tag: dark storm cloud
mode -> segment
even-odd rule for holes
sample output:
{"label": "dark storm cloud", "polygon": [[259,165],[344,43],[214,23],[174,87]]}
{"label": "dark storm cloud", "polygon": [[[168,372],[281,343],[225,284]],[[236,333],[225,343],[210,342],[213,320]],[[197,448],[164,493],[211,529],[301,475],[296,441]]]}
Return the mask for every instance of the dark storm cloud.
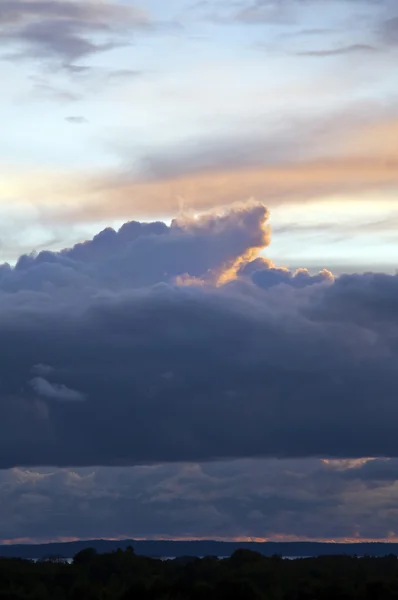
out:
{"label": "dark storm cloud", "polygon": [[81,2],[66,0],[0,0],[0,39],[4,48],[8,46],[12,56],[23,56],[53,58],[59,59],[68,64],[91,54],[111,49],[120,44],[122,40],[120,35],[132,28],[148,26],[148,18],[142,10],[110,1],[100,3],[85,1]]}
{"label": "dark storm cloud", "polygon": [[[292,274],[262,261],[246,267],[257,250],[267,244],[266,209],[259,203],[250,203],[219,216],[212,215],[175,222],[169,227],[161,223],[128,223],[117,232],[107,228],[93,240],[58,253],[47,252],[21,257],[14,269],[4,264],[0,270],[1,305],[0,340],[3,356],[0,376],[0,455],[2,468],[17,465],[121,465],[156,462],[211,460],[219,458],[305,456],[398,456],[395,425],[398,412],[394,394],[398,383],[398,317],[396,309],[398,276],[376,274],[344,276],[335,280],[327,271],[315,277],[302,270]],[[67,402],[69,392],[83,395],[85,402]],[[233,279],[235,261],[240,262],[238,279]],[[32,373],[41,379],[40,386],[31,384]]]}
{"label": "dark storm cloud", "polygon": [[394,511],[397,499],[396,480],[398,476],[398,460],[341,461],[325,464],[316,459],[282,461],[269,459],[127,468],[80,468],[72,470],[30,469],[15,469],[0,473],[0,492],[2,500],[0,519],[0,539],[26,538],[40,540],[68,537],[90,538],[97,537],[181,537],[224,538],[245,537],[320,538],[326,539],[364,537],[385,538],[397,529]]}

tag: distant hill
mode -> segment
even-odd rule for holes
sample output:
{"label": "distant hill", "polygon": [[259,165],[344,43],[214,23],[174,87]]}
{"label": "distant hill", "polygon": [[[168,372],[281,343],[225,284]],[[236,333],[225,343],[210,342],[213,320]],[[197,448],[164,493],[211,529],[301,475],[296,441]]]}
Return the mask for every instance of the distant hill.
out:
{"label": "distant hill", "polygon": [[224,542],[207,540],[197,541],[156,541],[149,540],[145,541],[125,540],[119,541],[97,540],[29,545],[0,545],[0,557],[41,558],[48,556],[58,556],[66,558],[71,558],[78,552],[86,548],[94,548],[99,553],[112,552],[119,548],[124,549],[131,545],[134,549],[136,554],[156,558],[164,557],[203,556],[229,556],[237,549],[250,549],[261,553],[266,556],[279,555],[289,557],[303,557],[327,555],[340,555],[375,556],[398,555],[398,543],[352,543],[348,544],[340,543],[290,542],[266,542],[262,543],[248,542]]}

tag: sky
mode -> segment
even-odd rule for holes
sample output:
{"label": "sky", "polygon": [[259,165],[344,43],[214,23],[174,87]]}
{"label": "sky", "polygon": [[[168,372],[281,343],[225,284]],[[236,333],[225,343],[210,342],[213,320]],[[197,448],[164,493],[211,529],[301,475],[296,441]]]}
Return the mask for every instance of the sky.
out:
{"label": "sky", "polygon": [[0,349],[0,543],[92,538],[398,540],[398,446],[396,438],[398,373],[398,77],[398,7],[395,0],[58,0],[0,0],[0,75],[5,83],[0,99]]}

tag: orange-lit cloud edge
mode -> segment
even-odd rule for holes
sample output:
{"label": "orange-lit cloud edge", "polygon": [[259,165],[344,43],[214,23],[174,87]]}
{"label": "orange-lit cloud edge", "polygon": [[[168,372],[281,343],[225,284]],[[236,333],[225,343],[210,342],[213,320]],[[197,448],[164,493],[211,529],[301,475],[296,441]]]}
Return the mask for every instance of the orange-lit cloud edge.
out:
{"label": "orange-lit cloud edge", "polygon": [[[66,224],[81,223],[102,220],[175,216],[181,209],[204,211],[253,197],[265,201],[272,207],[306,202],[310,200],[324,201],[343,193],[350,202],[361,202],[364,193],[384,193],[386,200],[395,203],[398,186],[398,153],[396,143],[398,132],[398,116],[392,118],[370,119],[371,123],[366,125],[334,123],[325,139],[320,137],[317,141],[324,150],[316,157],[303,155],[289,161],[286,157],[274,162],[259,154],[259,162],[254,164],[216,165],[212,168],[201,168],[188,158],[180,173],[166,173],[158,177],[134,175],[124,164],[117,168],[86,170],[54,170],[45,166],[17,167],[0,163],[0,206],[24,209],[28,205],[39,211],[42,222],[56,222]],[[333,132],[336,128],[341,130],[338,143],[333,142]]]}
{"label": "orange-lit cloud edge", "polygon": [[398,533],[390,532],[386,538],[373,538],[363,537],[354,533],[352,536],[329,538],[303,536],[299,536],[288,534],[271,534],[267,537],[245,536],[230,537],[214,536],[203,536],[201,537],[188,535],[184,536],[154,536],[146,537],[130,535],[125,534],[111,537],[94,537],[90,538],[68,537],[64,536],[51,538],[32,538],[28,537],[7,539],[0,540],[0,546],[7,546],[25,544],[69,543],[74,542],[97,541],[124,541],[128,540],[137,541],[212,541],[241,543],[252,542],[258,543],[275,542],[297,542],[330,543],[334,544],[341,543],[351,544],[358,543],[398,543]]}
{"label": "orange-lit cloud edge", "polygon": [[250,198],[263,199],[271,206],[301,203],[310,200],[324,200],[342,193],[346,194],[352,202],[360,201],[364,192],[384,192],[388,200],[392,191],[398,188],[398,160],[368,160],[324,161],[259,167],[243,167],[232,170],[206,171],[177,177],[154,180],[143,180],[131,178],[123,173],[109,173],[104,176],[42,173],[38,179],[28,172],[15,174],[11,178],[5,174],[0,192],[0,205],[12,199],[15,207],[25,207],[26,199],[40,211],[43,222],[78,223],[134,217],[139,218],[157,217],[158,215],[173,216],[184,210],[206,211]]}

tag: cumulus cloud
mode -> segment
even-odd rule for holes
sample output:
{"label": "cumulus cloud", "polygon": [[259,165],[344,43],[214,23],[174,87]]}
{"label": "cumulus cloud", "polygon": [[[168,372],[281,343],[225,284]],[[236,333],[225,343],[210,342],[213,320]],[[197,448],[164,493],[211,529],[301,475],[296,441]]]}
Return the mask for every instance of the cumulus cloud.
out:
{"label": "cumulus cloud", "polygon": [[311,275],[307,269],[300,268],[293,272],[286,268],[280,267],[275,267],[271,261],[263,258],[257,258],[252,261],[244,263],[239,270],[239,275],[250,275],[253,282],[258,286],[265,289],[281,284],[286,284],[297,288],[301,288],[318,283],[327,282],[332,282],[334,278],[332,273],[326,269],[315,275]]}
{"label": "cumulus cloud", "polygon": [[36,255],[22,255],[13,270],[6,265],[0,268],[0,288],[6,291],[13,291],[31,289],[39,290],[49,286],[90,286],[96,289],[128,289],[173,281],[175,277],[187,274],[192,276],[215,282],[220,274],[231,268],[242,256],[249,257],[269,244],[269,231],[267,226],[268,210],[260,203],[250,202],[244,205],[237,205],[231,210],[199,217],[183,216],[172,221],[170,228],[161,222],[148,223],[130,222],[123,225],[117,232],[111,228],[107,228],[90,240],[58,253],[42,251]]}
{"label": "cumulus cloud", "polygon": [[[325,270],[316,276],[302,269],[293,274],[257,256],[270,239],[267,227],[268,210],[260,203],[250,202],[222,212],[177,219],[168,227],[163,223],[126,223],[118,232],[108,228],[89,241],[57,253],[47,251],[21,257],[14,268],[4,264],[0,269],[0,343],[4,349],[0,382],[0,463],[3,468],[18,465],[131,465],[148,463],[262,457],[327,457],[398,456],[394,424],[398,414],[394,391],[398,383],[397,316],[398,276],[379,274],[334,276]],[[68,399],[80,389],[86,396],[86,402],[54,402],[55,397]],[[39,382],[29,386],[34,365]],[[53,371],[47,373],[36,365],[51,365]]]}

